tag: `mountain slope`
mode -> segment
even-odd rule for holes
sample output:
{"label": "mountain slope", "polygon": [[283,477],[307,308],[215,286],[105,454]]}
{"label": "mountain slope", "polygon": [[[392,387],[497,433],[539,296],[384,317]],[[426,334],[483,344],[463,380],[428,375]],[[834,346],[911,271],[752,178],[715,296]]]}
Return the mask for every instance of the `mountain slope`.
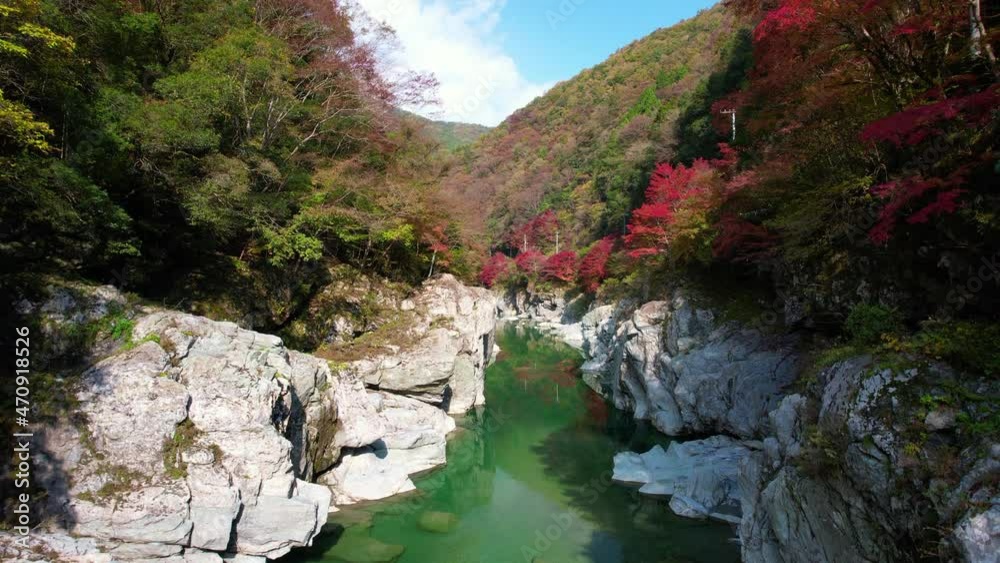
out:
{"label": "mountain slope", "polygon": [[473,144],[484,135],[491,131],[490,127],[472,123],[433,120],[403,111],[407,115],[422,125],[424,132],[430,139],[439,143],[447,150],[453,150]]}
{"label": "mountain slope", "polygon": [[[562,83],[517,112],[482,139],[460,165],[454,167],[442,183],[464,217],[469,235],[496,242],[502,233],[546,209],[556,210],[572,244],[581,245],[606,232],[620,231],[629,211],[641,196],[654,162],[680,156],[687,159],[707,135],[712,148],[717,137],[706,115],[713,92],[723,93],[733,80],[739,81],[748,63],[746,35],[738,33],[736,17],[716,6],[672,27],[660,30],[619,50],[606,61]],[[733,72],[712,75],[719,68],[736,67]]]}

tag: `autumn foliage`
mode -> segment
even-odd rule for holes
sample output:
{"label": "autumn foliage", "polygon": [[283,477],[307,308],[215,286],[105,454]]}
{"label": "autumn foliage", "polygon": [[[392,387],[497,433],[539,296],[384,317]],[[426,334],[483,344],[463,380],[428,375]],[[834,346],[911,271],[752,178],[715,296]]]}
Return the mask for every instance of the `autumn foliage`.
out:
{"label": "autumn foliage", "polygon": [[590,292],[595,292],[599,287],[601,283],[608,275],[607,265],[614,249],[615,243],[615,237],[605,237],[594,244],[592,248],[580,259],[579,278],[584,288]]}
{"label": "autumn foliage", "polygon": [[[499,236],[525,276],[572,283],[594,293],[609,276],[609,264],[647,272],[646,276],[619,275],[621,285],[662,275],[666,268],[707,267],[761,277],[795,276],[792,285],[814,278],[832,287],[862,280],[855,267],[875,254],[880,264],[905,263],[909,269],[886,266],[871,278],[884,276],[900,286],[919,260],[913,247],[948,248],[949,254],[988,255],[1000,231],[995,190],[1000,69],[996,61],[998,10],[983,3],[900,0],[768,0],[730,0],[727,4],[753,25],[744,44],[753,61],[744,66],[720,64],[720,73],[738,69],[739,77],[701,102],[705,113],[693,114],[707,141],[674,151],[686,139],[674,137],[668,149],[654,153],[662,160],[650,171],[624,178],[602,171],[582,186],[545,202],[575,226],[600,213],[603,221],[590,237],[623,233],[600,239],[578,258],[575,274],[571,276],[569,252],[548,257],[560,227],[552,210],[530,218]],[[620,143],[629,144],[659,123],[671,106],[658,77],[656,87],[646,82],[633,85],[648,112],[632,108],[617,114],[621,127],[612,133]],[[524,152],[537,138],[511,136],[496,140],[510,151],[544,159],[544,150]],[[523,204],[543,205],[530,187],[503,200],[512,210]],[[567,249],[586,247],[572,226],[560,240]],[[532,112],[521,112],[508,123],[512,131],[533,120]],[[983,21],[970,21],[972,4],[983,4]],[[532,175],[512,175],[511,185],[531,184]],[[609,150],[602,155],[611,168],[620,164]],[[648,176],[641,203],[632,194]],[[628,184],[628,198],[610,188]],[[731,109],[736,111],[737,134],[733,137]],[[820,299],[829,288],[809,287]],[[593,193],[601,198],[599,205],[584,197]],[[685,116],[683,108],[676,131],[682,131]],[[720,74],[701,84],[710,89]],[[565,167],[586,177],[591,171]],[[582,203],[577,210],[558,206]]]}
{"label": "autumn foliage", "polygon": [[479,275],[479,281],[489,288],[501,282],[513,272],[514,266],[513,261],[508,257],[502,253],[497,252],[489,259],[483,267]]}
{"label": "autumn foliage", "polygon": [[546,279],[568,283],[575,281],[577,274],[577,266],[578,258],[576,252],[570,251],[563,251],[547,257],[542,268],[542,274]]}
{"label": "autumn foliage", "polygon": [[541,271],[546,259],[545,255],[539,251],[530,247],[527,251],[519,253],[515,259],[515,264],[520,272],[530,276],[537,276]]}
{"label": "autumn foliage", "polygon": [[553,244],[559,227],[558,218],[552,210],[548,210],[534,217],[518,228],[514,229],[508,237],[508,244],[512,247],[523,251],[533,248],[542,248]]}
{"label": "autumn foliage", "polygon": [[633,212],[624,241],[629,249],[628,254],[634,258],[662,253],[672,241],[677,233],[672,229],[677,225],[684,210],[695,205],[706,195],[707,177],[714,173],[707,161],[699,159],[690,166],[661,163],[654,171],[647,190],[644,204]]}

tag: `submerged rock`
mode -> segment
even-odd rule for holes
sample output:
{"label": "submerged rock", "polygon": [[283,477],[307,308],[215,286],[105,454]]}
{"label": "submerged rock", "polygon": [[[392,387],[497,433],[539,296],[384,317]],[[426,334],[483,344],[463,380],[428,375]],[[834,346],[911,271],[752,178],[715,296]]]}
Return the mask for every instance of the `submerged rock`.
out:
{"label": "submerged rock", "polygon": [[454,530],[458,523],[458,517],[454,514],[446,512],[430,511],[426,511],[419,516],[417,524],[422,530],[434,533],[444,534],[449,533]]}
{"label": "submerged rock", "polygon": [[400,558],[405,550],[403,545],[387,544],[369,536],[368,530],[363,527],[350,527],[345,530],[336,543],[326,554],[338,560],[350,563],[390,563]]}

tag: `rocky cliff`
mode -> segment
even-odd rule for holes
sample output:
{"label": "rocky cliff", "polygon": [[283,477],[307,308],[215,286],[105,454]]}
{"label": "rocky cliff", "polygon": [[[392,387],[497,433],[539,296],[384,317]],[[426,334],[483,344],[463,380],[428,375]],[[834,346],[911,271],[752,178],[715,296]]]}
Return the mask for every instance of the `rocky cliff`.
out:
{"label": "rocky cliff", "polygon": [[1000,558],[1000,445],[977,440],[976,425],[986,423],[996,414],[997,382],[985,376],[958,374],[946,366],[919,358],[897,358],[894,363],[866,356],[849,358],[809,372],[797,335],[724,321],[712,307],[700,305],[691,293],[677,290],[662,301],[591,306],[583,317],[564,318],[562,298],[508,294],[503,309],[511,316],[533,319],[552,328],[553,333],[579,345],[585,353],[584,379],[594,390],[669,436],[714,436],[658,447],[641,454],[623,452],[616,456],[614,479],[645,494],[670,497],[670,508],[680,516],[715,519],[737,525],[745,562],[775,562],[910,561],[920,557],[994,563]]}
{"label": "rocky cliff", "polygon": [[309,545],[337,504],[381,498],[414,488],[409,476],[445,463],[445,436],[456,427],[450,415],[482,403],[483,374],[493,345],[496,302],[488,292],[464,287],[449,275],[428,282],[408,303],[421,323],[414,345],[421,355],[399,354],[338,364],[285,348],[281,339],[201,317],[134,304],[112,289],[57,283],[45,302],[20,304],[21,313],[35,318],[50,355],[65,353],[76,335],[87,334],[84,373],[57,380],[54,391],[66,397],[36,428],[36,477],[44,503],[35,511],[48,517],[43,530],[34,531],[29,548],[16,547],[11,534],[0,535],[0,551],[6,560],[70,560],[257,561],[279,557],[295,547]]}

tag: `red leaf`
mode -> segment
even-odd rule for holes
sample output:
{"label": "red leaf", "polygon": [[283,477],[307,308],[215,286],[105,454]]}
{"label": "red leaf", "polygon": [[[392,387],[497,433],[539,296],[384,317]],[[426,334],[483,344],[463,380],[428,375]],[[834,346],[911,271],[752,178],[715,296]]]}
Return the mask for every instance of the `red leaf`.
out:
{"label": "red leaf", "polygon": [[594,293],[608,274],[607,269],[607,264],[611,255],[615,242],[615,238],[610,236],[602,239],[596,243],[580,261],[579,276],[586,290]]}
{"label": "red leaf", "polygon": [[575,252],[571,251],[563,251],[547,258],[542,268],[542,273],[545,278],[569,283],[575,281],[577,270],[577,256]]}
{"label": "red leaf", "polygon": [[513,264],[509,257],[499,252],[494,254],[484,266],[479,275],[480,281],[488,287],[493,287],[494,284],[510,275]]}

